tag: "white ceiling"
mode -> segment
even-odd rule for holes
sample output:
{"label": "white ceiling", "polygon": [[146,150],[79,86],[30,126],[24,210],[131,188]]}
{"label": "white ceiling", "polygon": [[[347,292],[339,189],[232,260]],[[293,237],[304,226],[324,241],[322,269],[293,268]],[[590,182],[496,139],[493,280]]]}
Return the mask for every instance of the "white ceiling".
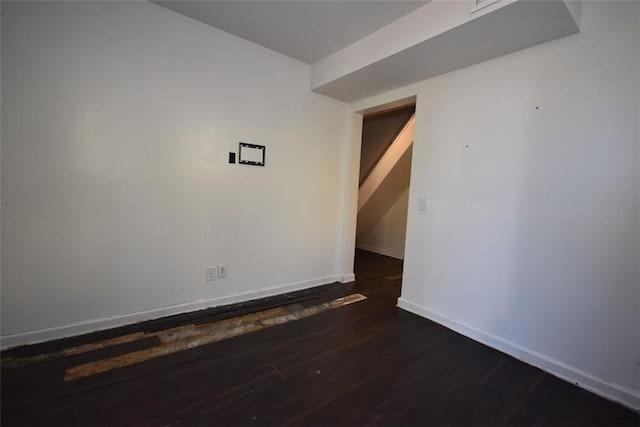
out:
{"label": "white ceiling", "polygon": [[[578,32],[580,27],[568,5],[563,0],[520,0],[498,2],[475,14],[471,14],[467,2],[433,2],[413,13],[411,23],[405,20],[397,21],[380,32],[345,50],[312,66],[312,90],[330,97],[350,103],[378,94],[539,44]],[[428,30],[434,27],[434,22],[440,25],[439,32],[421,34],[421,30]],[[395,51],[383,48],[391,46],[394,40],[401,40]],[[407,43],[407,33],[423,40],[412,39]],[[321,77],[314,80],[314,74]]]}
{"label": "white ceiling", "polygon": [[312,64],[370,34],[427,3],[423,1],[378,0],[374,1],[361,0],[351,1],[310,0],[282,1],[223,1],[160,0],[152,2],[159,5],[307,63]]}

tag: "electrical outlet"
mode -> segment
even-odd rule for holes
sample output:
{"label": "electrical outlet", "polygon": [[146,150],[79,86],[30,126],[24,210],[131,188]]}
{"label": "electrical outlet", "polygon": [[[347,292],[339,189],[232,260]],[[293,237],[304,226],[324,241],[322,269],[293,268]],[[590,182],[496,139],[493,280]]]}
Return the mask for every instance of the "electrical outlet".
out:
{"label": "electrical outlet", "polygon": [[207,267],[206,272],[206,281],[212,281],[216,280],[217,272],[217,268],[215,267]]}
{"label": "electrical outlet", "polygon": [[217,277],[219,278],[223,278],[227,277],[227,264],[225,263],[223,263],[218,265]]}

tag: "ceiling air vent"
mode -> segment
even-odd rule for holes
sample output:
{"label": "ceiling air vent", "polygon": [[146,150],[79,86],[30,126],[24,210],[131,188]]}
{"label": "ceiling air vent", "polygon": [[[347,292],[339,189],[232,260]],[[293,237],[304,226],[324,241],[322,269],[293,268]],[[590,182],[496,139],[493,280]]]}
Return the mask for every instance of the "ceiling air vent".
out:
{"label": "ceiling air vent", "polygon": [[485,7],[495,3],[499,1],[500,0],[472,0],[471,9],[471,13],[473,13]]}

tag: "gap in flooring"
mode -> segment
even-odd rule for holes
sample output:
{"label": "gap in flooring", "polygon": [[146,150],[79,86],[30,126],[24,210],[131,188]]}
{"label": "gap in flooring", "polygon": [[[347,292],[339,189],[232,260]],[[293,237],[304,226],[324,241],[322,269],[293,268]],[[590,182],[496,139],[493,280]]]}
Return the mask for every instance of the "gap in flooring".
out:
{"label": "gap in flooring", "polygon": [[[334,284],[254,302],[196,312],[3,352],[1,407],[2,426],[24,425],[45,426],[268,425],[272,426],[297,425],[408,425],[639,426],[640,415],[432,322],[396,308],[401,286],[402,261],[357,249],[355,268],[357,281],[348,285]],[[158,331],[186,325],[198,325],[291,304],[308,309],[353,294],[365,295],[363,300],[300,319],[70,381],[64,381],[65,371],[76,366],[159,346]],[[140,334],[141,338],[79,353],[12,367],[9,361],[62,351],[74,347],[116,338],[128,334]]]}

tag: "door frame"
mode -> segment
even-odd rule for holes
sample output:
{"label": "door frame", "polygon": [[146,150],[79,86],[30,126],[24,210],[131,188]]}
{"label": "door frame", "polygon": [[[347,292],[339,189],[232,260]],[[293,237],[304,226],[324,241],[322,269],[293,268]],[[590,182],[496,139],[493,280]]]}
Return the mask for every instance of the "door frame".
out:
{"label": "door frame", "polygon": [[363,120],[364,115],[395,109],[414,104],[418,114],[418,98],[415,84],[407,87],[360,101],[351,104],[350,122],[347,127],[348,131],[346,143],[344,191],[341,241],[338,260],[341,273],[338,279],[343,283],[353,282],[356,278],[354,272],[354,263],[356,239],[357,211],[358,199],[359,175]]}

